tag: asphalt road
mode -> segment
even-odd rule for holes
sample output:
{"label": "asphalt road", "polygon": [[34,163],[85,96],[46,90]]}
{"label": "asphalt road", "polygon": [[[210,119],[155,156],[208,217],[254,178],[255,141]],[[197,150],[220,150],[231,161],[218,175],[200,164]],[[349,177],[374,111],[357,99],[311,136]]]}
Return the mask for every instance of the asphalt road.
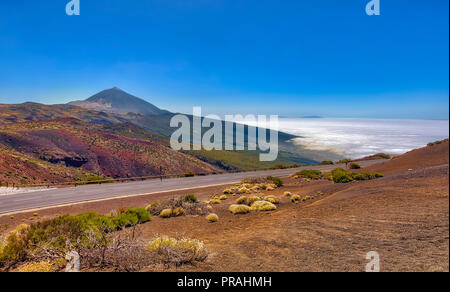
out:
{"label": "asphalt road", "polygon": [[[269,175],[281,177],[285,177],[302,169],[310,169],[312,168],[324,171],[328,171],[338,167],[342,167],[342,165],[325,166],[303,167],[294,169],[274,170],[251,172],[219,174],[215,175],[184,178],[178,178],[166,179],[161,182],[160,180],[151,180],[136,182],[120,183],[96,185],[89,185],[66,188],[51,189],[47,191],[41,191],[28,193],[0,196],[0,214],[10,213],[16,211],[21,211],[61,205],[114,198],[127,196],[140,195],[168,191],[201,187],[224,184],[236,183],[247,177],[264,177]],[[363,167],[382,162],[382,160],[361,161],[359,164]]]}

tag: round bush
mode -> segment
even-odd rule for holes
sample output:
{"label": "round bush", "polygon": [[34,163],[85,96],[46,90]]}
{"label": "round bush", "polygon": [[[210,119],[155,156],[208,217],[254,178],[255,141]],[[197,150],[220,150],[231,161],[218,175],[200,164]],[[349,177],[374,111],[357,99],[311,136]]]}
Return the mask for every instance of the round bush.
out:
{"label": "round bush", "polygon": [[172,216],[172,209],[165,209],[161,211],[159,216],[163,218],[168,218]]}
{"label": "round bush", "polygon": [[258,211],[272,211],[277,209],[277,207],[273,204],[267,201],[255,201],[251,206],[251,210]]}
{"label": "round bush", "polygon": [[209,214],[206,218],[209,223],[213,223],[218,221],[219,219],[218,215],[217,215],[213,213]]}
{"label": "round bush", "polygon": [[352,169],[359,169],[362,167],[357,163],[353,162],[349,164],[349,168]]}
{"label": "round bush", "polygon": [[251,210],[251,208],[249,206],[245,205],[232,205],[229,207],[229,211],[234,214],[245,214],[250,212]]}

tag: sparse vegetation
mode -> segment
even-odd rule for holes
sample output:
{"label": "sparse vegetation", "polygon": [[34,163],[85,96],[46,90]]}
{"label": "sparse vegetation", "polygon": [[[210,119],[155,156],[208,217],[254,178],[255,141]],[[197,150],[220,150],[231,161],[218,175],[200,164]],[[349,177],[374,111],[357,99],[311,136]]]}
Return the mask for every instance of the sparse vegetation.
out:
{"label": "sparse vegetation", "polygon": [[222,192],[225,194],[233,194],[233,191],[230,189],[226,189]]}
{"label": "sparse vegetation", "polygon": [[208,256],[208,252],[203,242],[197,240],[184,237],[180,238],[174,238],[166,236],[162,236],[154,239],[149,242],[146,247],[146,250],[153,252],[160,256],[163,261],[167,264],[174,264],[178,266],[182,264],[192,264],[196,262],[201,262],[205,261]]}
{"label": "sparse vegetation", "polygon": [[296,203],[300,202],[301,198],[300,196],[295,194],[296,195],[292,195],[290,199],[292,201],[290,202]]}
{"label": "sparse vegetation", "polygon": [[247,200],[247,197],[246,196],[243,196],[239,197],[236,201],[237,204],[246,204]]}
{"label": "sparse vegetation", "polygon": [[279,204],[280,202],[280,201],[276,196],[272,195],[267,195],[269,196],[266,196],[262,199],[265,201],[269,202],[273,204]]}
{"label": "sparse vegetation", "polygon": [[278,169],[285,169],[296,168],[300,167],[300,165],[295,163],[290,165],[280,164],[276,165],[273,167],[270,168],[273,169],[275,170]]}
{"label": "sparse vegetation", "polygon": [[[176,198],[172,198],[155,202],[147,206],[146,208],[152,215],[167,218],[168,211],[164,212],[163,216],[160,214],[165,210],[172,209],[172,213],[170,217],[174,216],[193,215],[203,215],[208,213],[207,207],[207,203],[203,202],[199,202],[196,196],[192,194],[189,194],[184,196]],[[208,201],[208,203],[214,203],[209,201]]]}
{"label": "sparse vegetation", "polygon": [[229,207],[229,211],[234,214],[246,214],[250,212],[251,210],[251,208],[249,206],[245,205],[238,204],[240,205],[234,204]]}
{"label": "sparse vegetation", "polygon": [[361,167],[358,163],[354,162],[353,162],[349,164],[349,168],[352,169],[360,169]]}
{"label": "sparse vegetation", "polygon": [[272,183],[276,185],[276,187],[282,187],[283,185],[283,181],[282,179],[278,177],[269,176],[268,175],[267,180],[272,181]]}
{"label": "sparse vegetation", "polygon": [[353,177],[344,169],[340,168],[336,168],[338,169],[335,169],[331,172],[332,176],[332,180],[336,183],[347,183],[353,181]]}
{"label": "sparse vegetation", "polygon": [[208,202],[211,204],[221,204],[221,200],[219,199],[212,199]]}
{"label": "sparse vegetation", "polygon": [[210,214],[206,217],[206,220],[210,223],[218,222],[219,218],[217,214],[212,213]]}
{"label": "sparse vegetation", "polygon": [[160,217],[165,218],[169,218],[171,217],[173,213],[172,209],[165,209],[161,211],[159,215]]}
{"label": "sparse vegetation", "polygon": [[180,175],[179,176],[180,178],[193,177],[195,176],[195,173],[191,171],[189,171]]}
{"label": "sparse vegetation", "polygon": [[42,266],[42,262],[59,258],[69,250],[86,251],[95,247],[106,245],[106,237],[115,231],[140,224],[151,220],[151,214],[144,209],[123,209],[106,216],[95,213],[83,213],[75,216],[65,215],[46,220],[29,225],[22,224],[10,233],[1,241],[0,248],[0,267],[10,267],[18,263],[32,263],[28,266],[23,269],[30,269]]}
{"label": "sparse vegetation", "polygon": [[193,194],[187,194],[184,198],[185,202],[195,203],[199,202],[198,201],[197,197]]}
{"label": "sparse vegetation", "polygon": [[261,197],[260,196],[252,195],[254,196],[247,197],[246,201],[246,205],[250,206],[256,201],[262,200],[261,199]]}
{"label": "sparse vegetation", "polygon": [[447,139],[435,141],[436,142],[431,142],[426,145],[430,147],[432,146],[441,144],[449,141],[448,137]]}
{"label": "sparse vegetation", "polygon": [[255,201],[251,206],[251,210],[256,211],[269,211],[276,210],[277,208],[273,203],[266,201]]}
{"label": "sparse vegetation", "polygon": [[18,268],[18,272],[27,272],[25,273],[33,272],[44,273],[53,272],[54,270],[54,266],[51,262],[47,261],[43,261],[41,262],[31,263],[25,264]]}
{"label": "sparse vegetation", "polygon": [[319,164],[324,165],[334,165],[334,162],[330,160],[326,160],[324,161],[323,161]]}
{"label": "sparse vegetation", "polygon": [[174,209],[173,210],[172,215],[175,217],[181,216],[185,215],[185,210],[183,208],[179,207],[178,207]]}
{"label": "sparse vegetation", "polygon": [[378,153],[376,154],[371,156],[371,158],[375,158],[390,159],[391,157],[391,155],[384,153]]}
{"label": "sparse vegetation", "polygon": [[317,180],[323,178],[322,172],[319,170],[309,169],[305,169],[307,170],[302,170],[296,173],[297,176],[304,178]]}
{"label": "sparse vegetation", "polygon": [[370,173],[366,172],[360,173],[353,173],[349,172],[344,169],[340,168],[339,168],[332,170],[331,175],[332,181],[336,183],[347,183],[356,180],[369,180],[383,177],[384,175],[380,173]]}

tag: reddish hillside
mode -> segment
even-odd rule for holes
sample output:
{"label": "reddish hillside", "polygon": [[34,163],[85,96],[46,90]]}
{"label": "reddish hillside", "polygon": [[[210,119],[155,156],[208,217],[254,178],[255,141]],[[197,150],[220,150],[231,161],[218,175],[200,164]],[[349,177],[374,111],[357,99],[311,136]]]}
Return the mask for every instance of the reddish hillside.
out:
{"label": "reddish hillside", "polygon": [[418,168],[441,165],[449,163],[449,142],[447,141],[440,144],[436,144],[432,146],[427,146],[419,149],[413,150],[402,155],[397,156],[390,160],[364,169],[364,171],[372,171],[386,173],[391,173],[401,171],[407,171],[410,169],[414,170]]}
{"label": "reddish hillside", "polygon": [[[74,119],[67,118],[51,121],[31,122],[0,125],[0,145],[4,145],[4,149],[9,149],[24,155],[70,169],[78,169],[104,176],[119,178],[159,175],[161,165],[165,174],[182,174],[189,171],[196,173],[215,172],[221,172],[217,168],[190,156],[174,151],[167,146],[167,139],[158,135],[148,132],[130,124],[108,125],[94,125]],[[23,165],[16,168],[22,169]]]}
{"label": "reddish hillside", "polygon": [[62,183],[72,181],[85,181],[91,179],[97,179],[101,178],[89,172],[79,169],[55,165],[15,151],[0,144],[0,186],[10,186],[23,185],[52,183]]}

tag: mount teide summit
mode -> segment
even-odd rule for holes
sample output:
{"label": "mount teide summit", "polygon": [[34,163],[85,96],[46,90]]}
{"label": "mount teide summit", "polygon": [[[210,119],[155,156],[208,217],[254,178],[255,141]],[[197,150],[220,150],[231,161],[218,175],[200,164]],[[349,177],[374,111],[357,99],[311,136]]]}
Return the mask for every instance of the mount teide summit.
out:
{"label": "mount teide summit", "polygon": [[145,115],[162,115],[170,112],[163,110],[144,100],[134,96],[116,87],[113,88],[102,91],[83,101],[74,101],[69,103],[69,105],[73,105],[94,110],[125,115],[129,113],[133,113]]}

